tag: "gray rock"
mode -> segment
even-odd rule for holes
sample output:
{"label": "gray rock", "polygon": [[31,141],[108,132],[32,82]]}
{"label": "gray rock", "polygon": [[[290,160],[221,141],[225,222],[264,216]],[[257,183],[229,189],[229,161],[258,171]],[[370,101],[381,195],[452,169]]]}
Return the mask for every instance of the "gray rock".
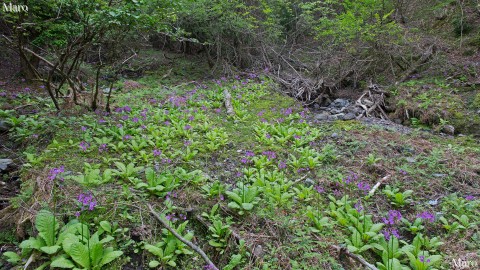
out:
{"label": "gray rock", "polygon": [[13,160],[9,159],[0,159],[0,172],[2,172],[6,170],[7,169],[9,165],[13,163]]}
{"label": "gray rock", "polygon": [[351,120],[355,119],[355,114],[353,113],[347,113],[347,114],[343,116],[343,120]]}
{"label": "gray rock", "polygon": [[440,174],[436,173],[431,175],[437,178],[443,178],[447,176],[446,174]]}
{"label": "gray rock", "polygon": [[345,114],[341,113],[340,113],[338,114],[337,114],[329,116],[329,120],[336,120],[343,119],[343,118]]}
{"label": "gray rock", "polygon": [[7,131],[11,128],[10,124],[9,124],[5,121],[4,120],[0,120],[0,132],[9,132]]}
{"label": "gray rock", "polygon": [[355,106],[350,106],[345,109],[345,112],[349,113],[353,113],[355,116],[360,114],[364,111],[363,110]]}
{"label": "gray rock", "polygon": [[337,138],[340,136],[336,133],[333,133],[331,136],[331,138]]}
{"label": "gray rock", "polygon": [[480,114],[480,110],[479,110],[475,113]]}
{"label": "gray rock", "polygon": [[416,161],[416,159],[412,157],[408,157],[407,156],[406,161],[410,163],[415,163]]}
{"label": "gray rock", "polygon": [[455,131],[455,128],[451,125],[446,125],[442,127],[441,131],[445,133],[450,135],[454,135]]}
{"label": "gray rock", "polygon": [[315,183],[312,179],[308,178],[304,180],[304,183],[306,187],[310,187],[314,185]]}
{"label": "gray rock", "polygon": [[326,113],[321,113],[323,114],[317,114],[315,117],[316,120],[325,121],[323,120],[328,120],[330,115]]}
{"label": "gray rock", "polygon": [[438,200],[432,200],[428,201],[428,204],[434,206],[438,204]]}
{"label": "gray rock", "polygon": [[329,106],[330,108],[334,107],[337,108],[341,108],[345,107],[349,105],[349,101],[345,99],[335,99]]}
{"label": "gray rock", "polygon": [[402,124],[402,120],[398,118],[394,118],[396,119],[393,119],[393,122],[397,124]]}

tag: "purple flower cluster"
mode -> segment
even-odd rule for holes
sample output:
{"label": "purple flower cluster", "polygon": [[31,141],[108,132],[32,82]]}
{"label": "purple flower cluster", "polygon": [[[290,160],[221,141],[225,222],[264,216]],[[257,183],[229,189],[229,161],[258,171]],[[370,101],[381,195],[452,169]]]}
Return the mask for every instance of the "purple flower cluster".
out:
{"label": "purple flower cluster", "polygon": [[314,187],[317,192],[321,194],[325,192],[324,188],[320,185],[318,185]]}
{"label": "purple flower cluster", "polygon": [[[57,175],[64,172],[64,166],[60,166],[59,168],[53,168],[49,171],[48,178],[48,179],[54,181],[52,180],[56,179]],[[59,180],[63,181],[64,179],[62,178]]]}
{"label": "purple flower cluster", "polygon": [[348,176],[342,179],[342,182],[345,184],[351,184],[349,183],[356,182],[358,179],[358,175],[355,173],[351,172]]}
{"label": "purple flower cluster", "polygon": [[420,262],[425,263],[430,263],[431,260],[427,258],[427,259],[424,258],[426,257],[422,255],[420,256],[419,257]]}
{"label": "purple flower cluster", "polygon": [[159,156],[162,154],[162,151],[158,149],[154,149],[153,152],[154,157]]}
{"label": "purple flower cluster", "polygon": [[286,108],[283,112],[283,115],[288,116],[292,114],[293,113],[293,109],[289,107],[290,108]]}
{"label": "purple flower cluster", "polygon": [[187,216],[183,214],[178,214],[178,215],[175,213],[171,213],[173,214],[167,214],[165,218],[169,221],[176,222],[174,221],[181,220],[186,220]]}
{"label": "purple flower cluster", "polygon": [[122,112],[129,113],[131,112],[131,108],[129,106],[125,106],[123,107],[119,107],[115,109],[115,112],[120,113]]}
{"label": "purple flower cluster", "polygon": [[417,218],[420,218],[428,221],[432,223],[435,221],[435,216],[434,214],[427,211],[425,211],[417,215]]}
{"label": "purple flower cluster", "polygon": [[78,196],[77,200],[81,207],[81,210],[76,212],[75,216],[78,217],[80,216],[81,212],[87,209],[90,211],[93,211],[97,205],[97,202],[93,196],[89,193],[83,194],[85,193],[80,193]]}
{"label": "purple flower cluster", "polygon": [[397,210],[391,210],[388,212],[388,216],[387,218],[383,218],[383,222],[388,226],[383,230],[383,234],[386,240],[389,241],[391,236],[395,236],[396,238],[400,238],[398,231],[395,227],[396,223],[400,221],[402,217],[401,213]]}
{"label": "purple flower cluster", "polygon": [[386,241],[389,241],[392,235],[398,239],[400,238],[400,236],[397,229],[393,228],[394,227],[389,227],[382,231],[382,232],[384,236]]}
{"label": "purple flower cluster", "polygon": [[276,157],[276,153],[272,151],[265,151],[261,153],[266,156],[267,156],[267,159],[270,160],[275,159]]}
{"label": "purple flower cluster", "polygon": [[370,186],[368,183],[362,181],[358,183],[357,186],[359,190],[364,192],[367,193],[368,193],[371,187]]}
{"label": "purple flower cluster", "polygon": [[172,198],[177,198],[177,193],[173,192],[167,192],[165,199],[168,200],[170,200]]}
{"label": "purple flower cluster", "polygon": [[360,200],[358,200],[356,204],[355,203],[354,207],[359,213],[364,210],[364,208]]}
{"label": "purple flower cluster", "polygon": [[84,141],[83,141],[79,143],[79,147],[83,150],[81,151],[86,151],[90,146],[90,144],[88,142]]}
{"label": "purple flower cluster", "polygon": [[384,218],[382,219],[385,224],[388,225],[392,225],[392,226],[396,224],[396,222],[400,221],[402,218],[402,217],[401,213],[397,210],[390,210],[388,213],[388,218]]}
{"label": "purple flower cluster", "polygon": [[101,144],[98,149],[98,150],[100,153],[108,151],[107,144]]}
{"label": "purple flower cluster", "polygon": [[285,169],[287,166],[286,162],[282,161],[281,160],[278,164],[278,169]]}
{"label": "purple flower cluster", "polygon": [[181,107],[186,105],[187,99],[186,97],[180,96],[173,96],[168,99],[168,103],[169,102],[175,107]]}
{"label": "purple flower cluster", "polygon": [[468,195],[464,198],[468,201],[472,201],[475,200],[475,197],[471,195]]}

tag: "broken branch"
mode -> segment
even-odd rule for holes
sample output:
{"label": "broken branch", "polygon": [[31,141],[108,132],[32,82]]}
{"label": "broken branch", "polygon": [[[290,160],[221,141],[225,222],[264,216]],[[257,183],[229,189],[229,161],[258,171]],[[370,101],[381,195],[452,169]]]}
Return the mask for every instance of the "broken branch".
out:
{"label": "broken branch", "polygon": [[156,213],[152,206],[148,203],[147,205],[152,215],[169,231],[178,239],[200,255],[204,260],[210,267],[211,268],[215,270],[219,270],[218,269],[203,251],[203,250],[191,242],[187,240],[177,233],[174,229],[169,226],[167,222],[162,219],[158,213]]}

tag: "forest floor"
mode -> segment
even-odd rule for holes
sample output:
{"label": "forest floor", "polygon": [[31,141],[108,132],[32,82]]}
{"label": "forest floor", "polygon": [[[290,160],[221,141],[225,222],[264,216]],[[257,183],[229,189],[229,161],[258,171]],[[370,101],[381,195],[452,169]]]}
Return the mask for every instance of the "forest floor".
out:
{"label": "forest floor", "polygon": [[[18,269],[26,263],[33,249],[37,255],[31,265],[45,266],[67,260],[77,267],[83,266],[70,254],[64,241],[60,250],[48,253],[29,242],[18,246],[25,239],[38,236],[39,226],[34,219],[42,208],[55,213],[57,226],[64,229],[79,221],[88,226],[88,231],[109,239],[103,242],[125,255],[105,264],[102,269],[186,269],[204,269],[205,262],[167,231],[148,210],[149,203],[171,227],[202,249],[220,269],[355,269],[361,266],[335,248],[342,245],[382,269],[452,269],[457,263],[480,264],[480,180],[480,142],[473,135],[449,136],[416,128],[407,128],[374,120],[317,122],[312,112],[293,99],[278,92],[274,83],[261,73],[242,73],[234,77],[202,80],[202,66],[194,62],[181,62],[168,77],[165,69],[136,80],[124,80],[117,84],[111,114],[87,112],[77,108],[70,112],[57,114],[40,87],[17,84],[17,89],[0,90],[0,119],[12,127],[1,133],[0,159],[9,158],[14,162],[2,175],[0,190],[0,250],[19,253],[0,258],[0,269]],[[224,89],[230,92],[235,113],[229,116],[224,106]]]}

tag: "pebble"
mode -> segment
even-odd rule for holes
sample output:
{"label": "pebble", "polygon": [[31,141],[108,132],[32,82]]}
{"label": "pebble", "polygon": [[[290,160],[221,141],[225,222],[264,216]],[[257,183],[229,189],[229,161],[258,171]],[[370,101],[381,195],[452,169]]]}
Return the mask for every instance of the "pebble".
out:
{"label": "pebble", "polygon": [[322,120],[320,121],[327,120],[328,120],[330,115],[326,113],[321,113],[323,114],[317,114],[315,117],[316,120]]}
{"label": "pebble", "polygon": [[5,171],[8,167],[9,165],[13,163],[13,160],[11,159],[0,159],[0,172],[1,172]]}
{"label": "pebble", "polygon": [[436,174],[432,174],[432,176],[439,178],[443,178],[447,176],[446,174],[442,174],[434,173]]}
{"label": "pebble", "polygon": [[351,120],[355,119],[355,114],[351,113],[347,113],[347,114],[343,116],[343,120]]}
{"label": "pebble", "polygon": [[310,187],[314,185],[315,183],[312,179],[308,178],[304,180],[304,183],[306,187]]}
{"label": "pebble", "polygon": [[331,138],[337,138],[340,136],[336,133],[333,133],[331,136]]}
{"label": "pebble", "polygon": [[416,161],[416,159],[412,157],[408,157],[407,156],[406,161],[410,163],[415,163]]}

